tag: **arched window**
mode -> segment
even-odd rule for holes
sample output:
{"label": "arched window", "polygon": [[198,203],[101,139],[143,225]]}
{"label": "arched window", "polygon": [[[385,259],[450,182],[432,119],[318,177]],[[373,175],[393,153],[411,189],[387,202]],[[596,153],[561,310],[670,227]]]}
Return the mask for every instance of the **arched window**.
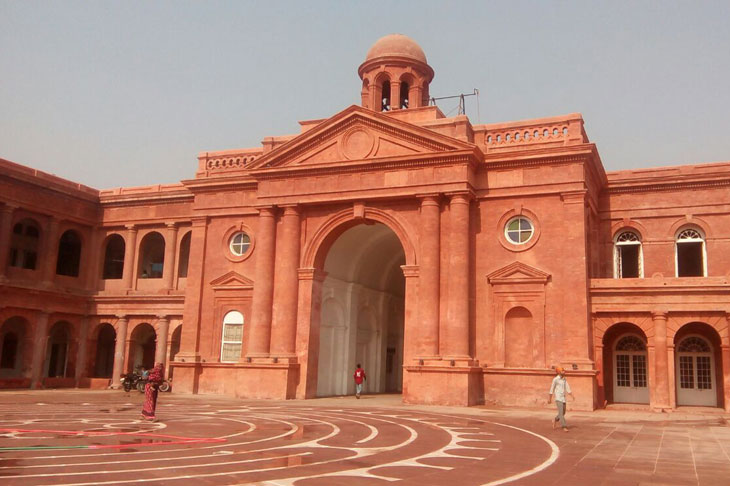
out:
{"label": "arched window", "polygon": [[191,233],[189,230],[183,237],[180,244],[178,274],[178,278],[187,278],[189,258],[191,238]]}
{"label": "arched window", "polygon": [[676,243],[676,273],[677,277],[706,276],[706,254],[705,241],[703,235],[698,229],[692,228],[687,228],[682,230],[677,234]]}
{"label": "arched window", "polygon": [[106,246],[102,279],[121,279],[123,275],[125,252],[125,242],[122,236],[117,234],[109,236]]}
{"label": "arched window", "polygon": [[409,108],[409,93],[410,87],[407,82],[403,81],[400,85],[400,108],[405,109]]}
{"label": "arched window", "polygon": [[224,317],[223,321],[221,353],[221,362],[236,362],[240,359],[243,336],[243,331],[244,319],[243,314],[237,311],[230,311]]}
{"label": "arched window", "polygon": [[40,234],[37,223],[30,219],[24,219],[14,225],[11,241],[10,258],[10,266],[33,270],[36,268],[39,239]]}
{"label": "arched window", "polygon": [[623,231],[617,235],[614,245],[614,278],[643,278],[643,258],[641,241],[638,235],[631,231]]}
{"label": "arched window", "polygon": [[192,232],[188,231],[183,237],[180,241],[180,251],[178,259],[177,270],[177,278],[186,278],[188,275],[188,260],[190,260],[190,236]]}
{"label": "arched window", "polygon": [[387,80],[382,83],[381,96],[381,111],[391,111],[391,85],[389,80]]}
{"label": "arched window", "polygon": [[77,232],[73,230],[68,230],[64,232],[59,240],[56,274],[61,275],[75,277],[79,277],[79,270],[81,254],[81,240]]}
{"label": "arched window", "polygon": [[164,266],[165,242],[164,238],[159,232],[151,232],[144,237],[140,245],[140,253],[138,269],[138,277],[143,278],[162,278]]}

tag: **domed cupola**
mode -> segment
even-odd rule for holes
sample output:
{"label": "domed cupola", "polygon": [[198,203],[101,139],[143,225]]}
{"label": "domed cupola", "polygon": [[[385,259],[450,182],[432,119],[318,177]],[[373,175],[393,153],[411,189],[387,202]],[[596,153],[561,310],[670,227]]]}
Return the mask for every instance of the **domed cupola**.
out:
{"label": "domed cupola", "polygon": [[369,50],[364,61],[357,70],[362,82],[362,106],[377,111],[389,111],[393,109],[403,109],[427,106],[429,98],[429,84],[434,76],[434,71],[427,63],[426,57],[420,46],[413,39],[401,34],[390,34],[378,40]]}

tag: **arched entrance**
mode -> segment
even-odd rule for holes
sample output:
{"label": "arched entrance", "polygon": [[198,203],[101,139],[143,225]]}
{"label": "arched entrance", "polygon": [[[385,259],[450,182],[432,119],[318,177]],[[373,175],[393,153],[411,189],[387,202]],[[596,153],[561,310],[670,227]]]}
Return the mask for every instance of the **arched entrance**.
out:
{"label": "arched entrance", "polygon": [[322,291],[317,386],[317,396],[341,395],[354,393],[352,374],[357,364],[361,363],[368,377],[363,391],[373,393],[402,391],[403,340],[405,280],[401,266],[406,263],[405,252],[397,235],[385,224],[368,221],[351,227],[340,234],[330,247],[324,259],[323,269],[327,274],[322,285]]}
{"label": "arched entrance", "polygon": [[141,367],[145,369],[149,369],[153,368],[155,355],[156,343],[156,333],[152,325],[148,323],[140,323],[132,332],[131,336],[130,351],[129,349],[130,356],[128,370],[131,371],[136,368]]}
{"label": "arched entrance", "polygon": [[27,321],[21,317],[12,317],[4,322],[0,328],[0,378],[20,378],[23,374],[23,363],[25,356],[23,346],[26,340],[26,331],[28,327]]}
{"label": "arched entrance", "polygon": [[719,384],[722,380],[717,377],[718,370],[722,369],[721,362],[721,356],[718,351],[719,345],[719,337],[713,328],[703,323],[691,323],[682,327],[675,337],[675,369],[677,406],[707,406],[714,407],[718,406]]}
{"label": "arched entrance", "polygon": [[[175,328],[171,336],[170,343],[168,361],[166,362],[170,363],[174,361],[175,357],[180,350],[181,338],[182,324]],[[174,369],[174,367],[169,367],[168,372],[168,378],[172,380]]]}
{"label": "arched entrance", "polygon": [[97,330],[96,349],[94,365],[94,377],[103,378],[108,378],[112,376],[113,371],[114,353],[116,333],[112,325],[108,323],[104,323],[99,326]]}
{"label": "arched entrance", "polygon": [[46,360],[46,376],[50,378],[67,376],[70,341],[70,324],[65,321],[59,321],[53,325],[49,333],[49,337]]}
{"label": "arched entrance", "polygon": [[647,339],[642,329],[631,323],[623,322],[612,325],[605,333],[603,339],[603,381],[605,388],[607,401],[613,403],[627,403],[648,404],[650,400],[649,393],[649,373],[647,343]]}

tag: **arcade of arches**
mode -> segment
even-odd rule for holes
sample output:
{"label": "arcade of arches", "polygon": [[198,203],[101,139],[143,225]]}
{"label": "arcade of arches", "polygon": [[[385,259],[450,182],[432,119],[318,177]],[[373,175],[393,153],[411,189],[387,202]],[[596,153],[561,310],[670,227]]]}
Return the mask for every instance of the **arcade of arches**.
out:
{"label": "arcade of arches", "polygon": [[97,190],[0,158],[0,387],[118,387],[120,374],[163,361],[177,393],[220,393],[247,398],[301,399],[353,393],[352,373],[359,362],[367,371],[366,393],[400,393],[408,403],[547,407],[546,394],[556,366],[565,367],[576,399],[571,408],[588,410],[620,402],[660,410],[689,406],[730,407],[730,162],[607,172],[579,113],[485,125],[443,112],[431,96],[435,74],[422,47],[405,35],[393,34],[376,40],[357,69],[360,82],[350,88],[353,104],[328,117],[301,121],[299,133],[266,137],[259,147],[201,152],[189,178],[179,183]]}

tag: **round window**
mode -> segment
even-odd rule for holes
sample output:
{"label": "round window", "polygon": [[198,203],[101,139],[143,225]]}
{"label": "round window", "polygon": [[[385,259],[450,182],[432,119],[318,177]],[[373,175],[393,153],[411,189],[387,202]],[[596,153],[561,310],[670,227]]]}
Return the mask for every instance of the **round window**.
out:
{"label": "round window", "polygon": [[251,244],[250,236],[244,232],[237,232],[231,237],[229,245],[230,250],[234,255],[239,256],[244,255],[248,250]]}
{"label": "round window", "polygon": [[527,243],[532,237],[534,233],[534,229],[531,220],[521,216],[509,220],[505,227],[505,237],[510,242],[517,245],[521,245]]}

